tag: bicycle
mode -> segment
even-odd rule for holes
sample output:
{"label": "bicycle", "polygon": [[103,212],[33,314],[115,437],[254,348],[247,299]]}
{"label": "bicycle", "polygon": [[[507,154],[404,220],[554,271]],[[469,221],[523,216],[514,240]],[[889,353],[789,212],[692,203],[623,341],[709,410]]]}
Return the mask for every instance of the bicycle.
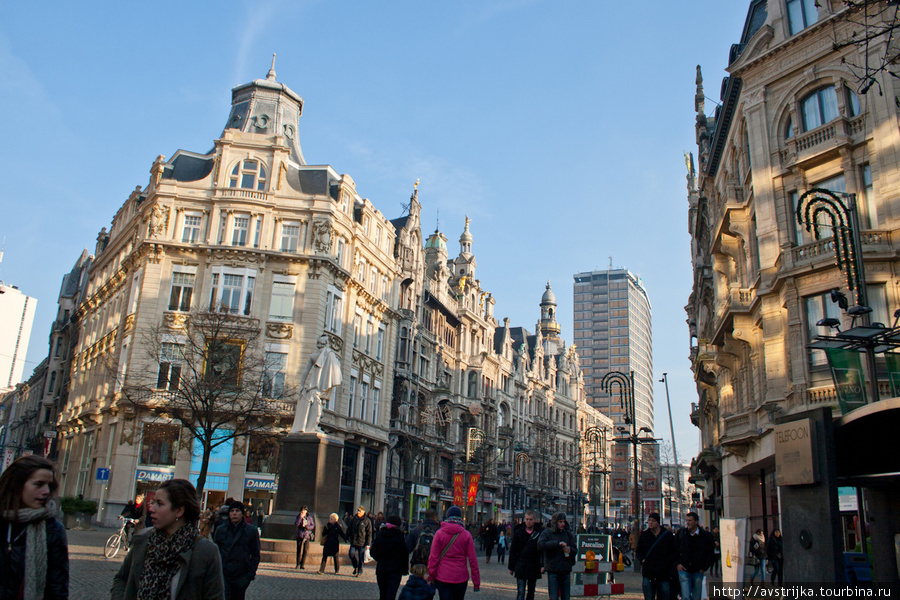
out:
{"label": "bicycle", "polygon": [[[104,549],[104,554],[107,559],[114,558],[123,546],[126,551],[128,551],[130,543],[130,534],[128,525],[134,525],[138,523],[139,519],[126,518],[120,515],[118,518],[122,522],[117,532],[107,539]],[[133,526],[130,531],[133,532],[134,528]]]}

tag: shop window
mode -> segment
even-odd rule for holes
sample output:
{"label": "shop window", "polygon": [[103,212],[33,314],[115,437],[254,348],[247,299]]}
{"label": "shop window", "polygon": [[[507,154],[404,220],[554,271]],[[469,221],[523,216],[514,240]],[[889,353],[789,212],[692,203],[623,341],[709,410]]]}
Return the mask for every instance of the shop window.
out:
{"label": "shop window", "polygon": [[174,466],[178,447],[180,428],[177,424],[145,422],[142,428],[140,464],[147,466]]}
{"label": "shop window", "polygon": [[257,435],[251,435],[248,442],[247,465],[246,471],[252,473],[278,474],[280,459],[280,444],[277,438],[271,436]]}

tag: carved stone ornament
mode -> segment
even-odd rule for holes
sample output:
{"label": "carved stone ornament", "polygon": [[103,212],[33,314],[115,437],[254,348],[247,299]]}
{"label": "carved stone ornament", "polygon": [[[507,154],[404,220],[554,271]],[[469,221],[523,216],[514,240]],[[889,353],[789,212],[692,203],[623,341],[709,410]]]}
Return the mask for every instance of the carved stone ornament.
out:
{"label": "carved stone ornament", "polygon": [[293,324],[283,323],[267,323],[266,328],[266,336],[275,339],[290,339],[293,334]]}
{"label": "carved stone ornament", "polygon": [[331,248],[332,226],[330,221],[323,219],[315,219],[313,222],[313,246],[315,251],[325,253],[330,252]]}
{"label": "carved stone ornament", "polygon": [[334,333],[332,332],[326,331],[325,334],[328,338],[330,348],[339,355],[342,353],[343,345],[343,339]]}
{"label": "carved stone ornament", "polygon": [[163,233],[167,230],[170,212],[170,207],[157,204],[154,207],[151,214],[150,229],[150,235],[158,235]]}
{"label": "carved stone ornament", "polygon": [[123,333],[127,335],[129,333],[134,329],[134,326],[136,317],[136,313],[132,313],[126,316],[123,331]]}
{"label": "carved stone ornament", "polygon": [[123,445],[124,444],[133,445],[136,427],[136,423],[135,419],[124,419],[119,445]]}
{"label": "carved stone ornament", "polygon": [[170,329],[184,329],[187,323],[188,315],[175,313],[164,313],[163,320],[165,326]]}

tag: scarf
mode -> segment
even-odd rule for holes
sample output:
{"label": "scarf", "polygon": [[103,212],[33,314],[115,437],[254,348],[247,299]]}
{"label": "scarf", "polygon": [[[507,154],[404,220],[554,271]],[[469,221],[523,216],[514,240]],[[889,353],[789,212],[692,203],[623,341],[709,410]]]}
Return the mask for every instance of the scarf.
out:
{"label": "scarf", "polygon": [[47,571],[47,544],[46,523],[48,519],[55,518],[56,510],[56,502],[51,499],[42,508],[36,509],[21,508],[17,511],[4,511],[3,518],[9,522],[7,536],[11,535],[11,522],[26,523],[26,545],[24,571],[24,600],[38,600],[44,597]]}
{"label": "scarf", "polygon": [[193,547],[197,534],[197,530],[195,525],[188,523],[181,527],[168,539],[161,530],[154,530],[150,536],[144,567],[138,585],[138,600],[169,600],[171,581],[180,565],[180,555]]}
{"label": "scarf", "polygon": [[445,518],[445,522],[455,523],[464,526],[466,525],[461,517],[457,517],[453,517]]}

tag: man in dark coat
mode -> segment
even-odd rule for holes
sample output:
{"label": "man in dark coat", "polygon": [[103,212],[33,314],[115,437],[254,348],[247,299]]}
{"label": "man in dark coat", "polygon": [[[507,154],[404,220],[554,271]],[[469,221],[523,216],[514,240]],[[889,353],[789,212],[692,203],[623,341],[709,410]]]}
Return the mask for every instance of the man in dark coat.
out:
{"label": "man in dark coat", "polygon": [[679,558],[676,566],[683,600],[700,600],[703,576],[715,560],[714,555],[714,540],[712,534],[699,527],[699,514],[690,511],[685,518],[685,527],[681,528],[676,535],[676,541],[679,552]]}
{"label": "man in dark coat", "polygon": [[679,558],[678,549],[676,545],[674,535],[667,530],[660,527],[660,515],[655,512],[648,514],[648,528],[640,535],[636,552],[636,558],[641,564],[643,594],[645,600],[670,600],[670,581],[675,570],[675,565]]}
{"label": "man in dark coat", "polygon": [[525,514],[524,522],[517,525],[514,529],[509,554],[508,568],[511,575],[515,576],[517,580],[517,600],[534,600],[536,581],[541,578],[542,556],[537,544],[543,527],[537,520],[534,511],[529,510]]}
{"label": "man in dark coat", "polygon": [[362,574],[364,563],[364,550],[369,547],[373,536],[372,522],[366,515],[366,510],[364,506],[358,507],[356,516],[350,519],[347,529],[347,538],[350,545],[349,557],[354,568],[353,575],[358,577]]}
{"label": "man in dark coat", "polygon": [[389,515],[386,520],[384,527],[380,528],[371,547],[371,555],[377,561],[376,572],[376,578],[381,598],[395,599],[403,576],[408,574],[408,554],[401,519],[395,515]]}
{"label": "man in dark coat", "polygon": [[577,550],[575,537],[569,528],[565,513],[558,513],[553,518],[549,526],[543,530],[538,539],[538,547],[543,553],[543,565],[548,577],[548,589],[550,600],[569,600],[571,588],[570,575],[575,559],[575,554]]}
{"label": "man in dark coat", "polygon": [[225,584],[225,594],[226,600],[244,600],[246,591],[250,583],[255,577],[260,560],[260,543],[257,529],[245,521],[243,504],[239,501],[233,501],[229,507],[229,522],[218,527],[214,534],[214,540],[220,551]]}

